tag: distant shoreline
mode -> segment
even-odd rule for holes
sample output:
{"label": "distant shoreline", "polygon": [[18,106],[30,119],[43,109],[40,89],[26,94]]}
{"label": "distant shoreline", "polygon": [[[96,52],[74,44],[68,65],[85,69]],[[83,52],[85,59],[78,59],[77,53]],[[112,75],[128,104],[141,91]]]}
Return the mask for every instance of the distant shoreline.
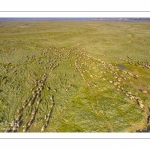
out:
{"label": "distant shoreline", "polygon": [[90,21],[88,20],[93,21],[150,21],[150,18],[69,18],[71,17],[67,18],[62,18],[64,17],[56,18],[57,17],[53,18],[40,18],[42,17],[38,18],[21,18],[17,17],[19,18],[14,17],[16,18],[10,17],[12,18],[0,18],[0,21]]}

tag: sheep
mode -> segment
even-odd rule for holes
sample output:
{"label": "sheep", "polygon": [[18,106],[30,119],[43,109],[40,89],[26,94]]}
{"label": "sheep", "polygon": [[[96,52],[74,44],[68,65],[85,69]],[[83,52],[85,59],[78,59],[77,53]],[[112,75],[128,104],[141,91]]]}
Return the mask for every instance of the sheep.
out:
{"label": "sheep", "polygon": [[45,130],[47,126],[45,125],[41,128],[41,132],[43,132]]}
{"label": "sheep", "polygon": [[124,89],[122,86],[121,88],[122,92]]}
{"label": "sheep", "polygon": [[23,132],[26,132],[28,128],[28,126],[26,126],[23,128]]}
{"label": "sheep", "polygon": [[35,107],[32,113],[32,115],[35,115],[37,111],[37,109]]}
{"label": "sheep", "polygon": [[140,77],[137,75],[132,76],[136,79]]}
{"label": "sheep", "polygon": [[47,90],[50,90],[52,88],[48,87],[47,86]]}
{"label": "sheep", "polygon": [[115,87],[116,86],[119,85],[119,82],[114,82]]}
{"label": "sheep", "polygon": [[133,76],[133,74],[129,72],[127,72],[129,76]]}
{"label": "sheep", "polygon": [[28,99],[27,99],[22,102],[24,103],[28,102]]}
{"label": "sheep", "polygon": [[41,92],[39,92],[37,96],[37,98],[40,98],[41,96]]}
{"label": "sheep", "polygon": [[28,126],[28,122],[26,123],[22,126],[24,128]]}
{"label": "sheep", "polygon": [[37,95],[37,93],[33,94],[33,97],[31,99],[31,100],[35,100],[35,99]]}
{"label": "sheep", "polygon": [[121,78],[118,78],[118,82],[121,82]]}
{"label": "sheep", "polygon": [[114,82],[110,80],[109,82],[112,83]]}
{"label": "sheep", "polygon": [[128,91],[127,94],[131,95],[131,92]]}
{"label": "sheep", "polygon": [[38,105],[39,105],[42,99],[38,99],[37,104]]}
{"label": "sheep", "polygon": [[25,105],[24,103],[22,107],[25,108],[26,107],[28,103],[25,103]]}
{"label": "sheep", "polygon": [[17,123],[20,119],[21,119],[22,115],[18,115],[16,118]]}
{"label": "sheep", "polygon": [[29,106],[33,105],[34,101],[33,100],[31,101],[30,102],[28,105]]}
{"label": "sheep", "polygon": [[14,132],[16,132],[18,128],[17,127],[16,125],[15,125],[12,130]]}
{"label": "sheep", "polygon": [[52,103],[50,107],[51,108],[53,108],[54,104]]}
{"label": "sheep", "polygon": [[35,91],[32,91],[32,95],[36,94],[35,93]]}
{"label": "sheep", "polygon": [[118,84],[117,88],[120,89],[120,86]]}
{"label": "sheep", "polygon": [[10,128],[6,128],[5,132],[11,132],[13,130]]}
{"label": "sheep", "polygon": [[16,127],[19,128],[21,124],[21,121],[19,121],[16,123]]}
{"label": "sheep", "polygon": [[141,103],[143,102],[139,99],[138,98],[137,102],[140,107],[143,108],[145,106]]}
{"label": "sheep", "polygon": [[31,97],[27,99],[27,102],[29,102],[32,98]]}
{"label": "sheep", "polygon": [[35,118],[35,116],[32,116],[30,121],[28,122],[28,126],[32,126],[31,125],[33,122]]}
{"label": "sheep", "polygon": [[51,116],[52,110],[50,110],[50,111],[47,115],[49,118]]}
{"label": "sheep", "polygon": [[19,114],[21,113],[23,109],[21,108],[20,107],[17,111],[18,115]]}
{"label": "sheep", "polygon": [[54,98],[54,95],[53,94],[50,98],[52,102]]}
{"label": "sheep", "polygon": [[54,89],[54,92],[57,92],[57,89]]}
{"label": "sheep", "polygon": [[47,118],[47,113],[44,117],[45,121]]}
{"label": "sheep", "polygon": [[50,118],[51,117],[47,117],[46,120],[47,124],[49,122]]}
{"label": "sheep", "polygon": [[32,115],[31,120],[30,121],[35,119],[35,115]]}
{"label": "sheep", "polygon": [[40,86],[39,89],[39,91],[41,91],[45,88]]}
{"label": "sheep", "polygon": [[140,107],[143,108],[145,106],[141,103],[140,102]]}
{"label": "sheep", "polygon": [[131,101],[133,98],[134,100],[134,96],[130,96]]}
{"label": "sheep", "polygon": [[127,78],[125,77],[122,78],[125,80],[127,80]]}
{"label": "sheep", "polygon": [[146,90],[142,90],[142,93],[147,94],[148,92]]}

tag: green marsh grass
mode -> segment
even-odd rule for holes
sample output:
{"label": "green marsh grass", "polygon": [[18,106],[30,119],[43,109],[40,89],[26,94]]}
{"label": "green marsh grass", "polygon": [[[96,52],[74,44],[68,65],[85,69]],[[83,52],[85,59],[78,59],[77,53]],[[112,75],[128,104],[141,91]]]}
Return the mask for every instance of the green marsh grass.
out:
{"label": "green marsh grass", "polygon": [[[97,21],[18,21],[14,22],[2,22],[3,27],[0,30],[0,119],[0,131],[4,132],[9,125],[4,124],[5,120],[9,123],[13,121],[17,115],[17,109],[22,107],[23,101],[33,96],[32,91],[36,89],[38,85],[34,81],[40,81],[44,74],[48,75],[44,82],[40,97],[42,99],[39,105],[34,121],[26,132],[41,132],[42,125],[45,125],[45,116],[52,108],[51,96],[54,96],[54,104],[49,123],[44,131],[47,132],[134,132],[145,129],[148,125],[146,120],[149,113],[147,109],[150,105],[150,93],[145,94],[138,89],[142,89],[150,92],[149,81],[150,70],[142,66],[137,64],[137,61],[143,62],[150,61],[149,57],[150,51],[150,35],[149,31],[150,27],[149,22],[133,22]],[[21,119],[22,123],[17,131],[22,133],[23,127],[30,119],[32,111],[37,105],[37,98],[32,106],[27,105],[23,110]],[[128,96],[127,92],[140,98],[144,105],[142,109],[137,103],[136,99]],[[128,57],[132,58],[132,61],[135,65],[128,63]],[[121,64],[124,68],[122,71],[117,65]],[[137,75],[139,76],[136,80],[133,75]],[[124,72],[131,72],[131,76]],[[117,80],[121,77],[121,81]]]}

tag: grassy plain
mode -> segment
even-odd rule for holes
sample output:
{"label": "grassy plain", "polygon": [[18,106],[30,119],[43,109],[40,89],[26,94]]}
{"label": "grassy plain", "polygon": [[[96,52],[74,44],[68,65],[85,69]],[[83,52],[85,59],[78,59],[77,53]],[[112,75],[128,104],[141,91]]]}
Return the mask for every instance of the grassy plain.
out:
{"label": "grassy plain", "polygon": [[148,117],[150,114],[150,28],[150,22],[139,22],[135,21],[129,22],[101,21],[6,21],[0,23],[0,132],[17,132],[57,132],[132,132],[141,131],[149,128]]}

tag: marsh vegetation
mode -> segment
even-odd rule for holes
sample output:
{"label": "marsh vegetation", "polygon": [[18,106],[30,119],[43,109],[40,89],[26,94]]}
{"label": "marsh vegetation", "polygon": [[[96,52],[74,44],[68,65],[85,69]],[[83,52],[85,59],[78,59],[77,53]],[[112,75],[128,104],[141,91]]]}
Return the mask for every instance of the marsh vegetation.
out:
{"label": "marsh vegetation", "polygon": [[0,22],[0,131],[3,132],[135,132],[149,129],[150,123],[150,32],[150,26],[149,22],[139,22],[91,21],[9,21],[5,22]]}

